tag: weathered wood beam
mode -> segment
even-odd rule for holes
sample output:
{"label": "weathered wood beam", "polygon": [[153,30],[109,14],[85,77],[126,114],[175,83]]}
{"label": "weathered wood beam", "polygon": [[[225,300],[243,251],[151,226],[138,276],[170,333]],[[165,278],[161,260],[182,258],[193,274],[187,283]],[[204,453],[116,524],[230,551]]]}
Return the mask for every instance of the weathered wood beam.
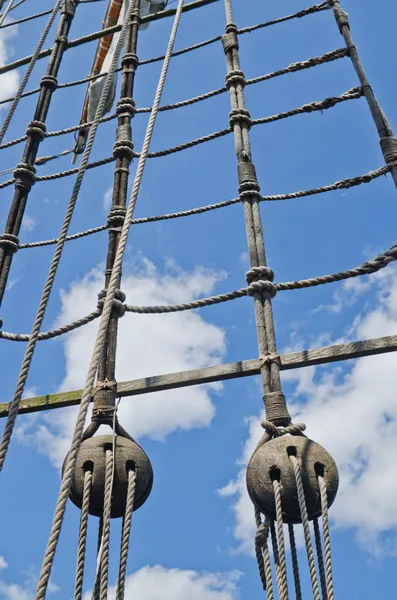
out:
{"label": "weathered wood beam", "polygon": [[[193,370],[132,380],[118,383],[118,393],[121,397],[125,397],[226,380],[258,375],[260,371],[260,359],[254,359],[245,361],[219,365]],[[336,345],[281,355],[281,370],[288,370],[374,355],[397,351],[397,336],[389,336],[381,338],[344,344]],[[82,389],[69,392],[64,392],[26,399],[21,402],[19,413],[21,414],[77,405],[81,402]],[[0,418],[8,415],[9,403],[2,403],[0,407]]]}

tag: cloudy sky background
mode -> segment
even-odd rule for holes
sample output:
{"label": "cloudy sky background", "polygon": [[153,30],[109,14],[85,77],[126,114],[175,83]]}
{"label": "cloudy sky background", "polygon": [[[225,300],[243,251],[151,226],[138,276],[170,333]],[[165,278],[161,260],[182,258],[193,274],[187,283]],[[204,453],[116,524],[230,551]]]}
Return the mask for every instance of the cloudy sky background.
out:
{"label": "cloudy sky background", "polygon": [[[263,595],[252,554],[254,529],[252,509],[244,488],[244,467],[259,437],[262,401],[259,381],[255,378],[122,400],[120,422],[143,446],[152,460],[156,480],[150,500],[134,517],[126,596],[144,599],[234,600],[248,595],[255,600]],[[332,510],[335,584],[339,600],[385,596],[396,583],[397,537],[396,478],[393,458],[397,449],[396,357],[392,354],[341,364],[283,373],[283,382],[294,418],[307,422],[309,436],[324,445],[337,460],[341,478],[340,492]],[[269,262],[279,282],[347,269],[385,249],[395,241],[396,192],[389,176],[352,190],[261,206]],[[248,267],[242,206],[233,206],[208,214],[175,221],[135,226],[131,232],[124,267],[123,289],[130,304],[176,303],[241,287]],[[32,600],[59,487],[59,469],[68,447],[76,412],[74,408],[20,417],[1,481],[0,599]],[[251,129],[254,160],[263,193],[272,194],[324,185],[377,168],[383,164],[375,129],[363,98],[325,111]],[[152,316],[126,314],[120,325],[117,374],[118,381],[257,357],[252,300],[243,299],[192,313]],[[397,270],[392,266],[379,274],[343,284],[279,294],[274,305],[279,348],[282,352],[346,341],[395,334],[397,323]],[[233,138],[229,137],[165,158],[148,160],[135,216],[146,216],[195,207],[235,197],[237,188]],[[241,39],[241,63],[248,79],[344,46],[330,11],[245,35]],[[67,245],[45,321],[44,329],[82,317],[95,308],[97,292],[102,288],[107,236],[103,232]],[[345,0],[355,38],[370,80],[393,125],[397,123],[394,56],[397,49],[394,31],[397,7],[389,0],[375,14],[368,0]],[[343,60],[246,88],[246,105],[255,119],[339,94],[358,84],[349,59]],[[28,383],[28,396],[73,389],[83,385],[96,331],[94,323],[62,339],[39,344]],[[15,257],[1,314],[5,331],[29,332],[54,247],[20,251]],[[151,149],[162,149],[226,127],[230,99],[224,94],[202,103],[159,115]],[[194,96],[222,86],[226,68],[220,43],[172,60],[163,104]],[[24,242],[56,237],[73,184],[73,178],[36,184],[30,196],[20,240]],[[114,165],[87,172],[71,229],[74,233],[105,222]],[[75,557],[79,510],[68,507],[50,590],[56,598],[68,600],[73,596]],[[222,1],[183,16],[176,44],[178,49],[222,33],[225,21]],[[0,65],[33,52],[46,17],[0,31]],[[81,86],[55,92],[47,122],[49,131],[73,125],[79,121],[85,88]],[[285,0],[282,4],[234,1],[235,21],[241,28],[307,7],[304,1]],[[11,399],[24,349],[23,345],[3,341],[1,352],[4,402]],[[59,76],[60,83],[85,76],[91,68],[95,44],[66,52]],[[140,35],[139,57],[146,58],[164,53],[171,25],[170,19],[153,24]],[[136,106],[151,106],[160,68],[159,63],[142,67],[136,76]],[[106,2],[79,7],[71,34],[72,39],[100,27]],[[22,99],[6,139],[22,136],[38,98]],[[91,159],[95,160],[111,155],[115,121],[101,126]],[[45,140],[38,155],[52,154],[73,147],[73,134]],[[91,520],[87,565],[87,600],[95,569],[96,519]],[[0,94],[3,99],[15,92],[24,69],[0,77]],[[137,114],[132,126],[136,149],[140,148],[148,118]],[[21,159],[22,144],[2,153],[2,170],[13,166]],[[111,584],[116,581],[119,523],[113,524]],[[70,168],[70,156],[38,168],[41,175]],[[4,224],[12,197],[12,187],[1,190],[0,216]],[[15,19],[35,12],[35,4],[28,0],[12,14]],[[36,87],[48,63],[39,61],[28,87]],[[51,0],[41,0],[40,11],[51,7]]]}

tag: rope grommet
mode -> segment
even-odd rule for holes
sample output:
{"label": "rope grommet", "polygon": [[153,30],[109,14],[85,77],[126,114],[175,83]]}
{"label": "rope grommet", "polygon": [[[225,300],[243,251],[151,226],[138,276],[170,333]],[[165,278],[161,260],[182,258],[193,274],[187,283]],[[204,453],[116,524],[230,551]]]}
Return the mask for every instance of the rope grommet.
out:
{"label": "rope grommet", "polygon": [[255,279],[261,279],[273,282],[274,280],[274,271],[270,268],[266,266],[259,266],[257,267],[252,267],[246,274],[246,280],[248,284],[252,283]]}
{"label": "rope grommet", "polygon": [[252,122],[250,114],[248,110],[244,109],[237,108],[232,110],[229,114],[229,123],[231,128],[233,128],[234,124],[238,122],[241,126],[241,123],[245,123],[248,129],[251,129]]}
{"label": "rope grommet", "polygon": [[58,84],[58,79],[54,76],[48,75],[44,75],[46,76],[43,76],[40,82],[40,87],[45,87],[49,90],[53,91],[57,88]]}
{"label": "rope grommet", "polygon": [[45,138],[46,132],[46,126],[44,122],[36,120],[29,122],[27,129],[26,130],[26,135],[28,136],[35,137],[41,141]]}
{"label": "rope grommet", "polygon": [[[120,290],[116,290],[114,299],[113,300],[113,309],[117,318],[120,318],[124,316],[126,309],[124,303],[126,299],[126,295]],[[98,295],[98,301],[97,305],[98,309],[102,311],[105,301],[107,290],[103,289]]]}
{"label": "rope grommet", "polygon": [[36,169],[31,165],[27,163],[18,163],[13,173],[15,180],[15,187],[28,191],[29,191],[34,184],[36,180]]}
{"label": "rope grommet", "polygon": [[396,163],[397,159],[397,137],[387,136],[389,137],[382,137],[380,140],[380,144],[381,148],[386,164]]}

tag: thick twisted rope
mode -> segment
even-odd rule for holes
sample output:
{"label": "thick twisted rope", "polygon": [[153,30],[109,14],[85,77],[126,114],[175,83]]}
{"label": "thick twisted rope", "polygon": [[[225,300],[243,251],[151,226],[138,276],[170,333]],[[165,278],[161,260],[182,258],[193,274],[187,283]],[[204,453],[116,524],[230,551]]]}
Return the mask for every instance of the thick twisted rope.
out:
{"label": "thick twisted rope", "polygon": [[291,556],[293,572],[294,579],[295,593],[296,600],[302,600],[302,595],[300,578],[298,558],[296,544],[294,528],[293,524],[288,524],[289,539],[290,543]]}
{"label": "thick twisted rope", "polygon": [[256,526],[256,531],[254,543],[255,547],[255,552],[260,578],[262,582],[263,588],[266,592],[267,587],[267,583],[265,566],[264,557],[264,548],[267,543],[267,539],[269,534],[269,528],[266,528],[264,523],[262,521],[260,512],[258,508],[254,505],[254,511]]}
{"label": "thick twisted rope", "polygon": [[323,552],[320,531],[319,523],[317,517],[313,521],[317,559],[318,567],[320,575],[320,580],[323,600],[327,600],[328,596],[327,597],[326,580],[324,562]]}
{"label": "thick twisted rope", "polygon": [[87,536],[88,522],[90,498],[92,482],[92,471],[88,468],[84,474],[84,479],[83,496],[81,512],[79,536],[77,558],[76,576],[75,585],[74,600],[82,600],[84,574]]}
{"label": "thick twisted rope", "polygon": [[3,122],[0,132],[0,144],[1,144],[7,131],[16,109],[33,70],[37,62],[40,53],[45,41],[54,22],[63,0],[56,0],[54,8],[50,12],[50,17],[42,33],[33,55],[20,84],[17,92]]}
{"label": "thick twisted rope", "polygon": [[296,456],[291,455],[290,459],[293,465],[295,475],[301,519],[303,526],[306,548],[308,560],[314,600],[320,600],[320,597],[317,574],[312,544],[309,522],[303,485],[301,472],[299,462]]}
{"label": "thick twisted rope", "polygon": [[[101,312],[99,308],[85,316],[73,322],[45,332],[40,332],[37,338],[37,341],[42,341],[55,338],[70,332],[93,321],[100,316]],[[30,334],[17,334],[0,331],[0,338],[11,341],[24,342],[29,341]]]}
{"label": "thick twisted rope", "polygon": [[[259,202],[268,202],[288,200],[311,196],[343,189],[348,189],[352,187],[371,182],[375,179],[385,175],[390,171],[391,165],[387,165],[378,169],[359,176],[338,181],[333,184],[307,190],[283,194],[263,196],[259,198]],[[202,214],[210,211],[238,204],[243,201],[243,197],[239,197],[217,203],[212,204],[183,211],[133,219],[132,225],[144,224],[164,220],[169,220]],[[108,224],[92,228],[67,236],[66,241],[70,241],[81,238],[104,231],[109,228]],[[56,244],[57,238],[53,239],[26,243],[19,245],[19,249],[42,247]]]}
{"label": "thick twisted rope", "polygon": [[108,592],[109,558],[110,534],[111,503],[112,499],[112,492],[114,472],[114,464],[115,456],[113,451],[108,449],[105,456],[106,460],[105,475],[104,503],[103,518],[103,527],[101,547],[101,557],[100,562],[101,566],[100,571],[100,587],[99,600],[107,600]]}
{"label": "thick twisted rope", "polygon": [[124,600],[125,586],[126,572],[130,537],[132,516],[134,503],[134,499],[136,484],[136,475],[134,470],[130,469],[128,472],[128,483],[126,501],[126,507],[123,521],[121,542],[119,571],[116,592],[116,600]]}
{"label": "thick twisted rope", "polygon": [[285,600],[285,593],[283,585],[278,545],[277,535],[274,521],[270,519],[270,529],[272,544],[273,556],[275,564],[276,579],[278,591],[278,595],[281,600]]}
{"label": "thick twisted rope", "polygon": [[[144,168],[163,89],[183,6],[183,0],[179,0],[164,62],[158,84],[153,105],[153,110],[150,116],[146,132],[141,155],[137,169],[130,201],[121,233],[114,264],[104,303],[101,320],[92,356],[82,397],[71,448],[63,477],[53,522],[43,564],[36,596],[36,600],[43,600],[44,598],[59,537],[75,463],[86,416],[91,398],[98,365],[105,340],[110,316],[118,284],[131,221],[140,187]],[[124,35],[131,17],[132,9],[134,2],[130,0],[122,31],[116,49],[112,65],[115,69],[124,39]],[[108,79],[109,85],[103,90],[101,98],[106,100],[112,78],[111,73]],[[103,111],[103,102],[97,111],[98,121]],[[93,133],[91,129],[89,140]]]}
{"label": "thick twisted rope", "polygon": [[286,558],[284,537],[282,507],[280,485],[277,480],[273,480],[273,487],[275,499],[276,517],[277,529],[278,547],[279,569],[279,575],[280,579],[279,588],[279,594],[280,600],[288,600],[287,570],[286,569]]}
{"label": "thick twisted rope", "polygon": [[327,489],[323,476],[318,476],[319,485],[321,498],[322,518],[323,527],[324,545],[325,566],[326,576],[327,596],[327,600],[334,600],[334,591],[332,569],[330,534],[329,526],[328,509]]}

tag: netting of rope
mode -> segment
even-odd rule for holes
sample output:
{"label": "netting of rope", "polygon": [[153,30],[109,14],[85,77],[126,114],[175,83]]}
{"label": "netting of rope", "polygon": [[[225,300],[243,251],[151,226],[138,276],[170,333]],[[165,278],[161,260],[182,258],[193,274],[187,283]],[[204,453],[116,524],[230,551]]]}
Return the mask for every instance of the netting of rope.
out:
{"label": "netting of rope", "polygon": [[[12,63],[12,68],[30,63],[27,73],[13,101],[2,137],[12,117],[35,62],[40,58],[52,54],[48,69],[41,82],[41,93],[34,120],[30,123],[25,137],[8,145],[26,141],[23,160],[14,171],[15,178],[0,185],[5,188],[15,182],[15,192],[6,231],[0,238],[0,294],[3,295],[13,255],[17,249],[51,245],[56,246],[31,333],[27,335],[1,332],[3,339],[28,342],[0,446],[0,472],[3,468],[37,341],[59,336],[100,317],[100,322],[81,400],[70,450],[65,462],[57,504],[35,596],[36,600],[44,600],[58,543],[79,449],[84,437],[97,431],[100,423],[108,423],[110,410],[113,435],[112,449],[106,447],[103,512],[100,523],[97,567],[93,597],[102,600],[107,598],[109,574],[109,547],[117,431],[123,431],[116,419],[115,355],[117,338],[117,320],[125,311],[145,314],[166,313],[200,308],[247,296],[253,296],[260,355],[267,358],[261,362],[261,373],[267,419],[265,427],[269,439],[288,434],[300,436],[305,426],[292,424],[281,385],[271,301],[279,291],[312,287],[375,272],[397,259],[397,243],[373,259],[347,271],[292,282],[274,283],[274,274],[266,263],[259,202],[293,199],[367,183],[390,172],[397,183],[397,141],[366,79],[350,35],[346,13],[341,10],[338,0],[330,0],[295,14],[274,20],[272,24],[333,8],[336,20],[346,43],[346,48],[290,66],[283,70],[249,80],[253,83],[350,56],[360,80],[360,86],[340,95],[268,117],[252,119],[246,108],[243,91],[247,81],[240,67],[238,51],[238,34],[265,27],[268,23],[238,30],[234,23],[230,0],[224,0],[226,15],[225,35],[200,45],[221,39],[227,63],[226,87],[175,104],[159,107],[171,56],[182,12],[208,4],[214,0],[198,0],[184,7],[183,0],[179,0],[177,8],[165,11],[169,15],[175,15],[166,54],[151,61],[164,59],[152,107],[139,110],[150,114],[141,152],[133,153],[130,122],[136,111],[132,99],[133,75],[139,63],[133,51],[125,51],[122,62],[123,82],[116,114],[103,118],[106,101],[124,43],[128,40],[130,47],[139,26],[139,0],[129,0],[123,23],[68,43],[67,37],[77,6],[72,0],[62,3],[60,25],[52,50],[41,52],[42,36],[33,56]],[[246,275],[247,286],[238,290],[181,304],[161,306],[135,306],[124,304],[125,296],[120,289],[122,264],[131,225],[194,215],[243,202],[251,270]],[[252,126],[269,123],[301,114],[329,109],[344,101],[358,98],[365,95],[378,129],[386,166],[370,173],[311,190],[268,197],[261,195],[251,155],[249,132]],[[34,164],[43,164],[59,155],[37,158],[38,148],[46,136],[45,119],[57,84],[56,75],[65,50],[116,32],[120,34],[94,119],[89,125],[89,135],[79,168],[36,178]],[[160,216],[134,219],[134,212],[146,162],[150,158],[165,156],[221,137],[233,132],[238,164],[239,197],[222,203]],[[66,241],[86,236],[110,228],[105,288],[100,294],[97,309],[77,322],[46,332],[40,330]],[[228,128],[159,152],[148,152],[157,116],[160,110],[168,110],[203,100],[226,91],[230,94],[231,109]],[[292,453],[289,458],[292,465],[314,599],[333,598],[333,587],[328,515],[327,481],[320,475],[316,478],[320,493],[323,540],[318,519],[313,520],[314,546],[300,460]],[[73,174],[77,175],[58,239],[21,245],[18,238],[21,221],[30,189],[35,182],[65,177]],[[280,482],[275,477],[272,482],[275,505],[275,519],[262,518],[256,506],[257,535],[255,541],[256,554],[263,586],[270,600],[274,598],[273,578],[268,541],[270,537],[275,565],[276,584],[280,600],[288,600],[288,583]],[[114,185],[115,192],[107,225],[72,235],[67,235],[86,170],[116,161]],[[123,600],[127,560],[137,476],[131,467],[127,474],[128,480],[116,594],[117,600]],[[75,598],[82,599],[88,520],[92,487],[92,471],[85,469],[75,584]],[[89,163],[89,158],[100,122],[118,118],[117,139],[112,157]],[[302,597],[294,528],[288,527],[296,598]],[[94,398],[96,419],[82,435],[96,379],[99,392]],[[129,203],[126,198],[129,164],[133,158],[139,158]],[[59,1],[51,13],[48,31],[60,6]],[[14,4],[11,0],[0,20],[0,25]],[[60,135],[76,129],[70,128],[46,135]],[[25,21],[44,16],[38,13]]]}

